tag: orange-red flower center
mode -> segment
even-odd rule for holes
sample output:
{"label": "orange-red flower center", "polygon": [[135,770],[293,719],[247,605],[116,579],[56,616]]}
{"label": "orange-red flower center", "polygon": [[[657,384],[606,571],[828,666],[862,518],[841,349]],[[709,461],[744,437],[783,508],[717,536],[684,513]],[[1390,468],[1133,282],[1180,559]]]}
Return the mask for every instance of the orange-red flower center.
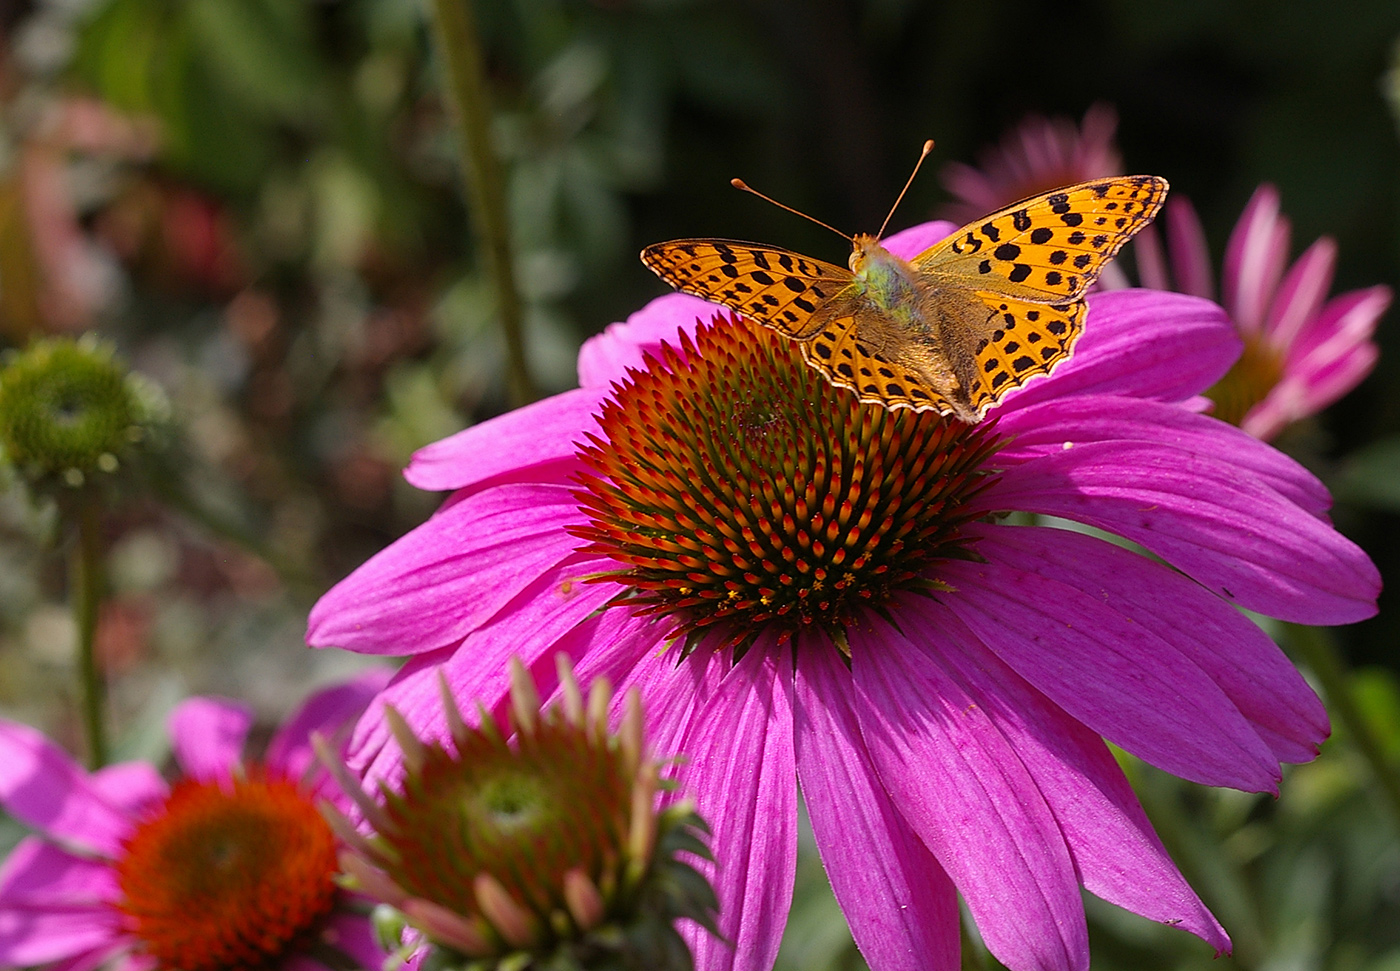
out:
{"label": "orange-red flower center", "polygon": [[676,618],[688,640],[708,629],[724,629],[729,642],[743,645],[772,623],[783,640],[806,625],[821,625],[842,643],[845,626],[866,606],[881,607],[896,590],[936,581],[929,573],[940,559],[966,555],[961,527],[969,520],[968,499],[987,484],[987,461],[1000,442],[989,421],[973,427],[937,414],[861,404],[851,392],[833,387],[801,360],[796,343],[740,318],[700,326],[694,336],[643,371],[632,371],[601,410],[602,435],[579,453],[590,469],[578,498],[592,521],[575,533],[589,542],[588,550],[626,564],[609,578],[627,585],[631,604]]}
{"label": "orange-red flower center", "polygon": [[206,782],[184,780],[176,784],[160,811],[139,825],[128,839],[124,856],[117,863],[121,899],[118,906],[126,925],[162,968],[184,971],[245,971],[266,967],[288,953],[332,909],[335,894],[336,850],[333,834],[304,792],[287,780],[255,772],[247,778]]}

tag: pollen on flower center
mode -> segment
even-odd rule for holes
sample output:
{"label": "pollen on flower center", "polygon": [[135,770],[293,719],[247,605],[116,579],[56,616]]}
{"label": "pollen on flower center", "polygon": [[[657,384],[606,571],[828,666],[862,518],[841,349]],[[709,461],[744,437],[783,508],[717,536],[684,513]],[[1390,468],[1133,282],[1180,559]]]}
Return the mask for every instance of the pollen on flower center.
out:
{"label": "pollen on flower center", "polygon": [[159,813],[140,824],[128,839],[125,854],[117,863],[121,899],[118,906],[126,925],[161,967],[191,971],[235,971],[265,967],[327,914],[334,904],[336,861],[334,835],[306,795],[288,780],[257,775],[222,782],[186,780],[177,783]]}
{"label": "pollen on flower center", "polygon": [[630,587],[629,603],[678,619],[688,640],[722,623],[732,644],[749,643],[766,624],[778,624],[784,639],[805,625],[820,624],[842,643],[844,629],[862,605],[882,606],[894,591],[926,582],[927,569],[939,559],[966,555],[960,528],[968,521],[967,499],[987,484],[985,464],[999,443],[988,422],[972,427],[936,414],[863,405],[852,394],[833,387],[802,362],[795,344],[740,317],[701,326],[678,350],[663,345],[661,366],[630,372],[599,416],[603,434],[579,451],[588,468],[578,498],[591,521],[574,532],[589,543],[587,549],[627,565],[606,577]]}
{"label": "pollen on flower center", "polygon": [[1261,334],[1244,335],[1244,348],[1240,357],[1227,374],[1205,393],[1216,404],[1212,414],[1216,417],[1235,425],[1240,425],[1253,406],[1264,400],[1283,376],[1284,363],[1278,351],[1268,345]]}

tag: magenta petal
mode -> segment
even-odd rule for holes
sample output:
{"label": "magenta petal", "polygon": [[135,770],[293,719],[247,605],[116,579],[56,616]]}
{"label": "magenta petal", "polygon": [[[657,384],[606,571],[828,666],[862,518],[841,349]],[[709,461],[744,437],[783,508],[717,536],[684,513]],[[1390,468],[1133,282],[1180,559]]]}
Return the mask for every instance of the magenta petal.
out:
{"label": "magenta petal", "polygon": [[0,911],[16,906],[30,909],[95,907],[116,899],[118,892],[115,871],[109,864],[79,857],[40,837],[30,836],[21,840],[0,866]]}
{"label": "magenta petal", "polygon": [[769,971],[775,959],[792,899],[796,862],[797,818],[791,672],[767,645],[755,645],[730,671],[704,706],[695,709],[680,750],[687,760],[676,772],[683,793],[696,799],[698,811],[714,831],[710,844],[717,864],[700,861],[696,867],[712,881],[720,903],[718,923],[726,942],[693,925],[684,928],[699,971]]}
{"label": "magenta petal", "polygon": [[1288,350],[1285,374],[1294,373],[1319,351],[1324,351],[1324,356],[1335,356],[1335,348],[1355,346],[1371,340],[1379,320],[1390,304],[1391,294],[1389,286],[1377,285],[1366,289],[1351,291],[1329,300],[1314,319],[1309,320],[1295,342]]}
{"label": "magenta petal", "polygon": [[106,951],[122,937],[117,924],[117,912],[109,906],[102,906],[55,909],[31,909],[12,907],[0,908],[0,966],[11,968],[29,967],[82,956],[92,951]]}
{"label": "magenta petal", "polygon": [[1017,971],[1085,971],[1089,964],[1087,931],[1078,883],[1065,841],[1049,809],[1019,757],[978,704],[952,676],[938,652],[900,634],[882,621],[873,620],[871,626],[850,629],[855,702],[864,738],[881,781],[911,827],[933,853],[959,889],[990,951],[1005,965]]}
{"label": "magenta petal", "polygon": [[1204,232],[1193,206],[1185,196],[1174,196],[1166,205],[1165,219],[1167,227],[1168,244],[1177,283],[1177,289],[1185,293],[1208,299],[1214,299],[1214,289],[1209,251]]}
{"label": "magenta petal", "polygon": [[[372,971],[383,967],[386,956],[377,943],[371,922],[364,914],[340,911],[334,914],[326,921],[320,933],[321,940],[353,959],[356,967]],[[367,898],[351,897],[352,902],[368,907],[373,905]]]}
{"label": "magenta petal", "polygon": [[799,779],[820,854],[838,900],[868,966],[884,971],[956,971],[960,966],[959,918],[955,887],[931,853],[911,832],[875,773],[852,704],[851,676],[830,644],[815,637],[802,641],[795,690],[795,745]]}
{"label": "magenta petal", "polygon": [[1180,294],[1140,289],[1127,289],[1090,294],[1086,329],[1070,359],[1058,367],[1048,379],[1033,382],[1010,394],[993,414],[1078,394],[1115,394],[1177,403],[1205,390],[1226,373],[1239,355],[1242,345],[1221,308],[1207,300]]}
{"label": "magenta petal", "polygon": [[234,765],[239,762],[243,745],[252,722],[252,711],[246,704],[226,699],[198,697],[181,702],[171,713],[167,723],[176,761],[187,777],[205,781],[228,777]]}
{"label": "magenta petal", "polygon": [[[574,456],[577,443],[584,441],[585,432],[597,429],[595,414],[606,393],[601,389],[575,389],[518,408],[433,443],[417,451],[405,473],[406,480],[422,490],[478,489],[528,475],[534,481],[548,480],[562,482],[575,465]],[[558,466],[554,475],[548,475],[549,466]]]}
{"label": "magenta petal", "polygon": [[883,242],[884,247],[890,252],[902,257],[907,260],[913,258],[927,249],[947,238],[959,228],[957,224],[946,220],[935,220],[907,228],[886,238]]}
{"label": "magenta petal", "polygon": [[1337,254],[1336,242],[1329,237],[1321,237],[1303,253],[1286,275],[1273,298],[1265,325],[1267,341],[1275,348],[1284,349],[1290,347],[1306,325],[1321,309],[1331,285]]}
{"label": "magenta petal", "polygon": [[977,526],[978,552],[989,560],[1066,583],[1169,643],[1188,663],[1201,669],[1264,737],[1280,746],[1272,752],[1281,761],[1308,761],[1331,730],[1323,704],[1281,650],[1257,625],[1192,581],[1155,562],[1094,537],[1063,530],[1032,528]]}
{"label": "magenta petal", "polygon": [[679,333],[692,333],[698,320],[708,321],[719,315],[728,313],[728,309],[688,294],[672,293],[654,299],[622,323],[615,323],[585,342],[579,353],[578,364],[579,383],[583,389],[605,389],[612,382],[622,379],[629,368],[643,369],[645,355],[658,356],[662,342],[679,348]]}
{"label": "magenta petal", "polygon": [[1289,233],[1287,221],[1279,215],[1279,196],[1273,185],[1263,184],[1254,193],[1228,241],[1222,278],[1223,303],[1242,333],[1256,333],[1262,328],[1268,300],[1277,287],[1287,255]]}
{"label": "magenta petal", "polygon": [[1241,471],[1256,475],[1266,486],[1315,515],[1323,515],[1331,506],[1331,496],[1319,480],[1292,458],[1226,423],[1175,406],[1132,398],[1086,395],[1046,402],[1014,411],[1002,418],[997,429],[1012,441],[998,453],[997,462],[1011,463],[1093,442],[1113,441],[1163,444],[1208,456],[1229,455],[1230,462]]}
{"label": "magenta petal", "polygon": [[921,629],[946,657],[951,667],[1020,757],[1062,830],[1083,886],[1097,896],[1156,921],[1181,927],[1212,944],[1218,952],[1230,950],[1229,938],[1170,860],[1116,761],[1099,738],[1025,682],[954,621]]}
{"label": "magenta petal", "polygon": [[456,643],[477,628],[539,576],[566,558],[581,543],[563,530],[582,521],[570,489],[562,486],[513,484],[492,488],[453,504],[370,559],[321,598],[311,611],[307,641],[314,646],[335,646],[366,653],[413,655]]}
{"label": "magenta petal", "polygon": [[316,761],[310,742],[312,733],[317,732],[343,748],[355,721],[377,694],[387,686],[395,671],[389,667],[377,666],[365,670],[352,679],[314,693],[301,706],[275,733],[267,748],[264,761],[268,767],[278,770],[291,779],[303,779]]}
{"label": "magenta petal", "polygon": [[111,765],[92,773],[89,778],[92,785],[107,801],[130,816],[138,816],[168,794],[168,787],[156,767],[146,762],[133,761]]}
{"label": "magenta petal", "polygon": [[104,797],[67,753],[30,726],[0,718],[0,805],[17,820],[60,841],[112,856],[120,851],[121,840],[131,828],[131,821],[121,810]]}
{"label": "magenta petal", "polygon": [[375,699],[357,724],[350,744],[351,762],[367,780],[396,781],[403,758],[382,715],[382,705],[393,704],[421,739],[430,740],[446,738],[447,729],[442,712],[439,672],[447,681],[464,714],[472,721],[478,699],[490,709],[506,696],[509,686],[508,659],[517,655],[528,666],[543,654],[551,657],[559,649],[577,657],[584,652],[571,641],[584,635],[575,629],[618,592],[611,583],[584,583],[579,576],[598,572],[599,560],[583,560],[546,571],[487,623],[473,633],[459,646],[421,655],[409,661]]}
{"label": "magenta petal", "polygon": [[1011,509],[1059,516],[1099,528],[1139,543],[1225,598],[1267,615],[1306,624],[1346,624],[1374,615],[1381,577],[1365,553],[1326,523],[1310,515],[1234,465],[1228,454],[1212,457],[1159,444],[1097,442],[1047,454],[1007,469],[977,501],[989,511]]}

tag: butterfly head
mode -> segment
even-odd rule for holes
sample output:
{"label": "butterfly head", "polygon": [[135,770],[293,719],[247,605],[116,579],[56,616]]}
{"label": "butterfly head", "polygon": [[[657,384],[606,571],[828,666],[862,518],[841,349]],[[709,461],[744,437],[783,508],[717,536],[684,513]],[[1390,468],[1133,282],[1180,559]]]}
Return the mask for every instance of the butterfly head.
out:
{"label": "butterfly head", "polygon": [[853,273],[860,275],[872,258],[877,258],[877,254],[888,253],[879,242],[878,236],[869,234],[857,234],[851,238],[852,246],[852,251],[848,261],[849,267]]}

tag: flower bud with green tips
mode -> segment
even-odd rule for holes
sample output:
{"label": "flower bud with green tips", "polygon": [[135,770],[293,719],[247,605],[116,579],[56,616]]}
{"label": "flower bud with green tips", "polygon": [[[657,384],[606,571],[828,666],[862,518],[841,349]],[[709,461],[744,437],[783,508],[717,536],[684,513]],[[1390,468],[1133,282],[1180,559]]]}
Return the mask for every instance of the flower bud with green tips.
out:
{"label": "flower bud with green tips", "polygon": [[12,352],[0,367],[0,458],[14,468],[37,492],[69,493],[115,477],[141,449],[148,447],[168,408],[163,395],[152,385],[128,370],[117,358],[111,346],[89,335],[77,339],[55,338],[38,341],[22,352]]}
{"label": "flower bud with green tips", "polygon": [[686,801],[656,809],[661,766],[645,751],[639,695],[628,692],[618,732],[607,729],[611,688],[603,678],[594,681],[585,700],[564,655],[559,656],[561,701],[542,711],[534,683],[518,658],[511,661],[511,710],[504,726],[482,709],[478,727],[468,727],[444,681],[441,687],[451,744],[420,741],[395,709],[385,704],[383,714],[405,755],[405,776],[396,789],[380,784],[380,800],[373,799],[327,749],[321,756],[365,818],[368,835],[327,804],[322,808],[349,848],[340,858],[345,885],[392,907],[432,948],[421,964],[425,971],[643,971],[690,971],[693,956],[674,925],[687,917],[714,931],[715,896],[709,884],[679,854],[710,858],[700,835],[709,832]]}

